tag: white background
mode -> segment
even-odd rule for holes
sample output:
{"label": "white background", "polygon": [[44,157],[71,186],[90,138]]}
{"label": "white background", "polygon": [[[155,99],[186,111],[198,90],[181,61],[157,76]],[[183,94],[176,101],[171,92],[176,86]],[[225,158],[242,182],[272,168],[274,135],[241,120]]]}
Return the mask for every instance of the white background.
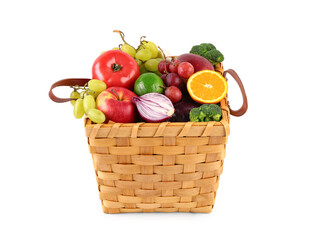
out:
{"label": "white background", "polygon": [[[314,125],[314,58],[315,50],[314,25],[315,19],[312,1],[203,1],[199,0],[189,1],[29,1],[1,1],[0,7],[1,41],[0,50],[1,86],[0,101],[1,105],[0,202],[0,239],[222,239],[314,239],[315,190]],[[91,65],[101,51],[109,49],[121,43],[119,36],[111,32],[115,29],[123,30],[130,44],[136,45],[143,35],[175,56],[189,51],[192,45],[207,42],[215,44],[225,55],[224,67],[236,69],[244,84],[249,98],[249,111],[241,118],[231,117],[231,133],[227,147],[227,154],[214,208],[212,214],[190,214],[182,213],[160,214],[129,214],[107,215],[102,212],[91,158],[84,133],[83,119],[77,120],[73,117],[71,103],[59,104],[50,101],[47,94],[51,84],[60,79],[71,77],[91,77]],[[233,108],[237,108],[242,104],[237,85],[230,79],[229,99]],[[67,97],[71,89],[55,90],[60,97]]]}

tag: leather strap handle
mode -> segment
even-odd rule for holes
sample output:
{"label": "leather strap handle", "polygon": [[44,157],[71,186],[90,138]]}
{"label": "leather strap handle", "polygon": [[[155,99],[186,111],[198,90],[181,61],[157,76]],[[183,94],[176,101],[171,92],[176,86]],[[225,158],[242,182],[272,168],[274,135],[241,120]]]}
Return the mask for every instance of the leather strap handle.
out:
{"label": "leather strap handle", "polygon": [[248,108],[248,103],[246,93],[243,85],[241,80],[235,71],[231,69],[229,69],[225,71],[224,70],[223,77],[226,78],[226,74],[228,73],[234,78],[238,85],[241,91],[243,99],[243,105],[237,110],[232,110],[228,104],[228,106],[230,110],[230,114],[237,117],[241,116],[245,114]]}
{"label": "leather strap handle", "polygon": [[69,98],[60,98],[54,95],[53,91],[52,90],[57,87],[62,86],[76,86],[74,85],[84,86],[91,79],[85,78],[67,78],[69,79],[64,79],[54,83],[51,87],[49,92],[49,96],[52,101],[59,103],[67,102],[72,100],[76,100],[77,99]]}

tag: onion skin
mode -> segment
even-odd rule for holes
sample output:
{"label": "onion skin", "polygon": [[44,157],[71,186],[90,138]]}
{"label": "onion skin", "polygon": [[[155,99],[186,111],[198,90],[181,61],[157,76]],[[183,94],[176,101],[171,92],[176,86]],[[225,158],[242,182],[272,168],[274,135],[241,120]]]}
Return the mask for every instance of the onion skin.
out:
{"label": "onion skin", "polygon": [[161,122],[165,121],[172,117],[175,111],[175,109],[172,103],[169,98],[162,94],[156,93],[149,93],[143,95],[139,97],[133,97],[132,101],[133,101],[136,106],[138,110],[138,112],[142,119],[148,122],[154,123]]}

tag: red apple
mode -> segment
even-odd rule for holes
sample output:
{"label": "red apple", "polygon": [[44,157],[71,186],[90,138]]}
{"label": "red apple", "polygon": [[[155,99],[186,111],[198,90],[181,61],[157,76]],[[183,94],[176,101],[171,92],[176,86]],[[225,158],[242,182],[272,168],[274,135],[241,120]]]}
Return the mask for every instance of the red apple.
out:
{"label": "red apple", "polygon": [[137,95],[131,91],[126,88],[120,87],[111,87],[106,90],[100,93],[96,99],[96,103],[97,109],[101,110],[106,116],[106,120],[110,120],[114,122],[123,123],[130,123],[135,122],[136,116],[136,107],[132,101],[132,98]]}

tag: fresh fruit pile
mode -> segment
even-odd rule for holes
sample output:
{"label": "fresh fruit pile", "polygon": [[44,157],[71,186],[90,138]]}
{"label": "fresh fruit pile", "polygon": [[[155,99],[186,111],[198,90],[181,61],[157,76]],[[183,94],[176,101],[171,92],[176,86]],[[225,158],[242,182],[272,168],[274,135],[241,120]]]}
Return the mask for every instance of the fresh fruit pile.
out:
{"label": "fresh fruit pile", "polygon": [[215,46],[209,43],[203,43],[192,47],[189,53],[185,53],[179,56],[167,57],[161,48],[154,43],[141,36],[139,46],[135,48],[126,42],[124,32],[113,30],[121,36],[123,43],[111,50],[102,52],[95,61],[92,67],[92,79],[84,87],[72,86],[73,90],[71,94],[74,117],[81,118],[85,115],[95,123],[101,123],[110,121],[123,123],[142,122],[160,122],[164,121],[179,122],[191,121],[198,122],[221,121],[222,113],[219,103],[227,94],[228,86],[226,81],[222,75],[214,70],[215,65],[224,60],[223,54],[217,50]]}

